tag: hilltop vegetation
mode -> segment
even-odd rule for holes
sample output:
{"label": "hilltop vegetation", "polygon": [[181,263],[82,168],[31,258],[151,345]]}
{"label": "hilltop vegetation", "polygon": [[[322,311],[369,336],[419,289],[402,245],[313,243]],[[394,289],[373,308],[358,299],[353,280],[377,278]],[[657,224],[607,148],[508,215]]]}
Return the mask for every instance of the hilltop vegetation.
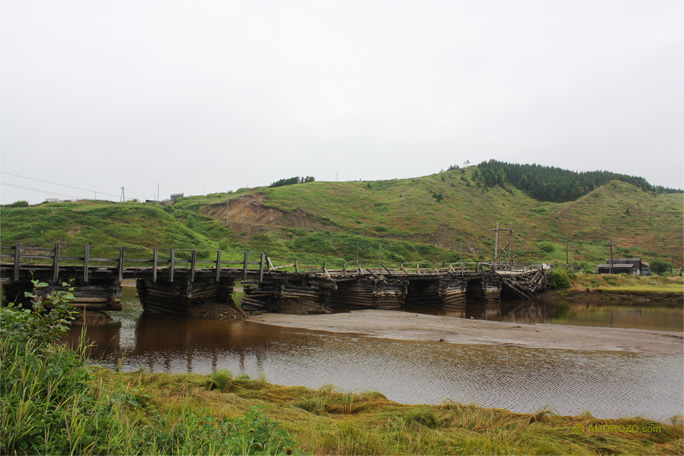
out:
{"label": "hilltop vegetation", "polygon": [[505,188],[511,185],[539,201],[567,202],[575,200],[599,187],[607,184],[611,181],[616,180],[631,184],[645,191],[657,193],[682,193],[682,190],[650,185],[644,178],[631,176],[604,171],[583,172],[579,173],[558,168],[524,164],[512,164],[492,160],[478,164],[474,174],[475,181],[487,187],[499,186]]}
{"label": "hilltop vegetation", "polygon": [[[565,263],[567,235],[570,260],[591,268],[608,257],[608,242],[613,240],[615,256],[640,256],[646,260],[669,259],[676,252],[675,265],[681,267],[683,211],[682,194],[652,186],[641,179],[609,173],[584,173],[562,180],[557,175],[571,176],[571,171],[527,165],[510,165],[490,162],[476,166],[452,169],[420,178],[359,182],[310,182],[239,190],[235,192],[183,198],[165,205],[92,201],[2,208],[2,243],[9,244],[18,240],[28,244],[70,243],[75,244],[123,245],[133,248],[185,248],[266,251],[277,264],[297,259],[305,263],[341,266],[343,261],[355,264],[357,257],[365,264],[392,263],[486,261],[494,257],[494,229],[497,223],[514,228],[512,251],[518,263],[550,262]],[[526,176],[541,186],[522,185],[517,176]],[[558,192],[547,191],[553,183],[558,183]],[[561,182],[572,182],[567,191]],[[496,184],[490,177],[495,168]]]}

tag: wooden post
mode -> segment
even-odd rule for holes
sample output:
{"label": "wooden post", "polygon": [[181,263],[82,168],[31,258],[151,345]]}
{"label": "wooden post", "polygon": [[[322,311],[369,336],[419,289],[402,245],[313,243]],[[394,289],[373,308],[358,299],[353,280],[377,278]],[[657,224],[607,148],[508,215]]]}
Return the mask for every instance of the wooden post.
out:
{"label": "wooden post", "polygon": [[195,278],[196,264],[197,252],[194,248],[191,252],[191,262],[190,279],[190,283],[194,283]]}
{"label": "wooden post", "polygon": [[57,283],[58,282],[59,274],[59,260],[61,247],[59,243],[56,243],[54,248],[53,265],[53,283]]}
{"label": "wooden post", "polygon": [[221,262],[221,254],[222,254],[221,250],[217,250],[216,264],[216,268],[215,279],[217,283],[220,280]]}
{"label": "wooden post", "polygon": [[123,280],[124,264],[124,255],[125,247],[121,247],[120,250],[119,254],[118,273],[118,281],[119,285]]}
{"label": "wooden post", "polygon": [[84,248],[84,256],[83,275],[83,279],[86,284],[88,281],[88,276],[89,270],[88,272],[89,260],[89,245],[85,245]]}
{"label": "wooden post", "polygon": [[154,249],[153,250],[153,262],[152,279],[155,284],[157,282],[157,278],[158,270],[157,272],[158,266],[158,249],[156,248]]}
{"label": "wooden post", "polygon": [[174,281],[175,258],[175,249],[171,249],[170,253],[169,270],[169,281],[172,282]]}
{"label": "wooden post", "polygon": [[294,268],[295,266],[295,272],[299,272],[299,266],[298,259],[295,259]]}
{"label": "wooden post", "polygon": [[18,282],[19,276],[20,265],[21,253],[21,243],[18,241],[16,241],[15,246],[14,267],[14,280]]}
{"label": "wooden post", "polygon": [[248,268],[248,261],[249,253],[247,250],[244,254],[243,273],[243,280],[247,280]]}
{"label": "wooden post", "polygon": [[265,260],[265,253],[262,252],[261,255],[259,277],[259,282],[263,281],[264,270]]}
{"label": "wooden post", "polygon": [[464,275],[464,264],[465,263],[461,262],[461,275]]}

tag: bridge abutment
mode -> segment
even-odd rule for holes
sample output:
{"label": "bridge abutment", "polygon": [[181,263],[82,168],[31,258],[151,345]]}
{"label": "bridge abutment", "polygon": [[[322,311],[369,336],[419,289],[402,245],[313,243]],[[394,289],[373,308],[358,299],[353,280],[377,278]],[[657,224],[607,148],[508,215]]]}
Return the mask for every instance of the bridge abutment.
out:
{"label": "bridge abutment", "polygon": [[[121,310],[121,294],[122,290],[120,282],[114,278],[93,276],[87,282],[80,278],[75,278],[64,276],[59,276],[57,281],[53,280],[52,272],[35,272],[31,274],[22,272],[16,280],[7,281],[3,285],[3,305],[10,302],[26,306],[30,305],[32,298],[24,296],[26,292],[34,293],[38,298],[44,298],[51,293],[57,291],[70,291],[75,298],[70,302],[73,307],[82,308],[89,310]],[[38,288],[34,290],[33,280],[49,284],[47,286]]]}
{"label": "bridge abutment", "polygon": [[172,283],[169,279],[153,281],[148,279],[136,279],[136,286],[141,304],[144,310],[158,313],[187,314],[191,308],[209,302],[227,302],[232,299],[234,287],[234,279],[230,277],[221,277],[219,281],[209,277],[199,277],[192,281],[189,274],[177,274]]}

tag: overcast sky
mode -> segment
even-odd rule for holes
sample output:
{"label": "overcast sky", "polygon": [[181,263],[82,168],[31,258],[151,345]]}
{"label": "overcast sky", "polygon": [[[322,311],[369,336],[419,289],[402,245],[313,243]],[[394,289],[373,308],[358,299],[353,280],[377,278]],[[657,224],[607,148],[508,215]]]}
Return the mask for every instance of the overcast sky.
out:
{"label": "overcast sky", "polygon": [[118,199],[123,185],[127,198],[154,199],[159,183],[162,199],[172,193],[192,195],[265,185],[281,178],[310,175],[322,181],[390,179],[427,175],[469,160],[473,164],[489,159],[554,166],[581,171],[601,169],[644,177],[654,184],[680,188],[684,186],[684,10],[682,1],[286,1],[3,1],[0,10],[1,66],[0,159],[3,203],[63,196]]}

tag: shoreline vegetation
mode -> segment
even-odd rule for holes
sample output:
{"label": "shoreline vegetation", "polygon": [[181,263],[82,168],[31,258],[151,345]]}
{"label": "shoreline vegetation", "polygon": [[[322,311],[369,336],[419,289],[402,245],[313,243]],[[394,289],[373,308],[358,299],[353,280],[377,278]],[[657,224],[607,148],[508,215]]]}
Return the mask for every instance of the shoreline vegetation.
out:
{"label": "shoreline vegetation", "polygon": [[684,303],[684,279],[680,276],[634,276],[623,274],[612,275],[579,273],[570,277],[570,286],[561,293],[578,295],[587,294],[619,297],[624,299],[637,298],[647,298],[654,301],[669,300],[678,300],[680,305]]}

